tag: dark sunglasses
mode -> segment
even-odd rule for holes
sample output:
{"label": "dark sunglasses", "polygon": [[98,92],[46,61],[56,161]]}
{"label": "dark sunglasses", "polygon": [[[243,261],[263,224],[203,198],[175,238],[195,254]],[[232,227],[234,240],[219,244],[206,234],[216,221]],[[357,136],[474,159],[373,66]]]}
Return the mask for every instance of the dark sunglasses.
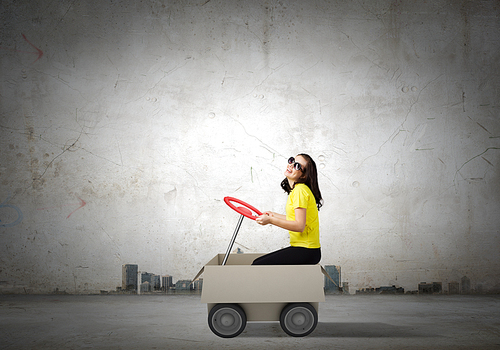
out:
{"label": "dark sunglasses", "polygon": [[288,164],[293,164],[293,168],[296,170],[298,170],[302,171],[302,167],[300,163],[296,162],[295,163],[295,159],[294,157],[290,157],[288,160]]}

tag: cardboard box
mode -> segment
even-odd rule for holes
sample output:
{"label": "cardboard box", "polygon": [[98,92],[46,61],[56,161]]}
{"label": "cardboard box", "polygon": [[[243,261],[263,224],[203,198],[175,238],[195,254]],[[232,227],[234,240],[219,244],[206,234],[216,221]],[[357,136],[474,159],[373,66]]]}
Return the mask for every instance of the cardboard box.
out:
{"label": "cardboard box", "polygon": [[234,303],[239,305],[245,312],[248,321],[279,321],[282,309],[289,303],[310,303],[318,311],[319,302],[325,301],[324,288],[324,275],[329,277],[321,265],[268,265],[250,266],[254,259],[265,254],[230,254],[225,266],[221,266],[225,254],[218,254],[205,265],[196,276],[193,281],[197,279],[204,273],[201,301],[206,304],[209,312],[218,303]]}

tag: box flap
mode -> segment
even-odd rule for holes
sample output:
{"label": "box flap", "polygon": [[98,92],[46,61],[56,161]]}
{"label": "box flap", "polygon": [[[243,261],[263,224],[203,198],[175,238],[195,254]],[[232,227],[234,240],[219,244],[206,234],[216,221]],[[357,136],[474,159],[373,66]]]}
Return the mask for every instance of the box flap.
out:
{"label": "box flap", "polygon": [[198,273],[192,281],[193,282],[197,280],[200,276],[202,274],[203,274],[205,267],[202,267]]}

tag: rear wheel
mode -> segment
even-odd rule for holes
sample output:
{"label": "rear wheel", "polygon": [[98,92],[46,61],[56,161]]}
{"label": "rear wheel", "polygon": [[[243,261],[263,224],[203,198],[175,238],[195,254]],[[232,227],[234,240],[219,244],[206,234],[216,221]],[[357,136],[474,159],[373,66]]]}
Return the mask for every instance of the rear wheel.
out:
{"label": "rear wheel", "polygon": [[288,335],[296,337],[302,337],[308,335],[316,328],[318,317],[316,310],[310,303],[294,303],[292,304],[288,304],[282,311],[280,317],[280,323],[281,327]]}
{"label": "rear wheel", "polygon": [[238,304],[216,304],[210,311],[208,317],[208,324],[213,333],[220,337],[227,338],[237,337],[244,329],[246,325],[246,315],[243,309]]}

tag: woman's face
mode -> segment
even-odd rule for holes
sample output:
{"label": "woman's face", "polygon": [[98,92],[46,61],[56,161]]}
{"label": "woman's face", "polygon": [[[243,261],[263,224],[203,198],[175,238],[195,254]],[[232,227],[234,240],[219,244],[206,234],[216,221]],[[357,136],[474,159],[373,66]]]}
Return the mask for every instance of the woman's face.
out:
{"label": "woman's face", "polygon": [[[284,174],[291,182],[296,183],[303,175],[303,170],[296,170],[293,162],[292,164],[288,164]],[[307,163],[304,157],[303,157],[299,155],[295,157],[295,163],[299,163],[301,167],[301,169],[305,169]]]}

